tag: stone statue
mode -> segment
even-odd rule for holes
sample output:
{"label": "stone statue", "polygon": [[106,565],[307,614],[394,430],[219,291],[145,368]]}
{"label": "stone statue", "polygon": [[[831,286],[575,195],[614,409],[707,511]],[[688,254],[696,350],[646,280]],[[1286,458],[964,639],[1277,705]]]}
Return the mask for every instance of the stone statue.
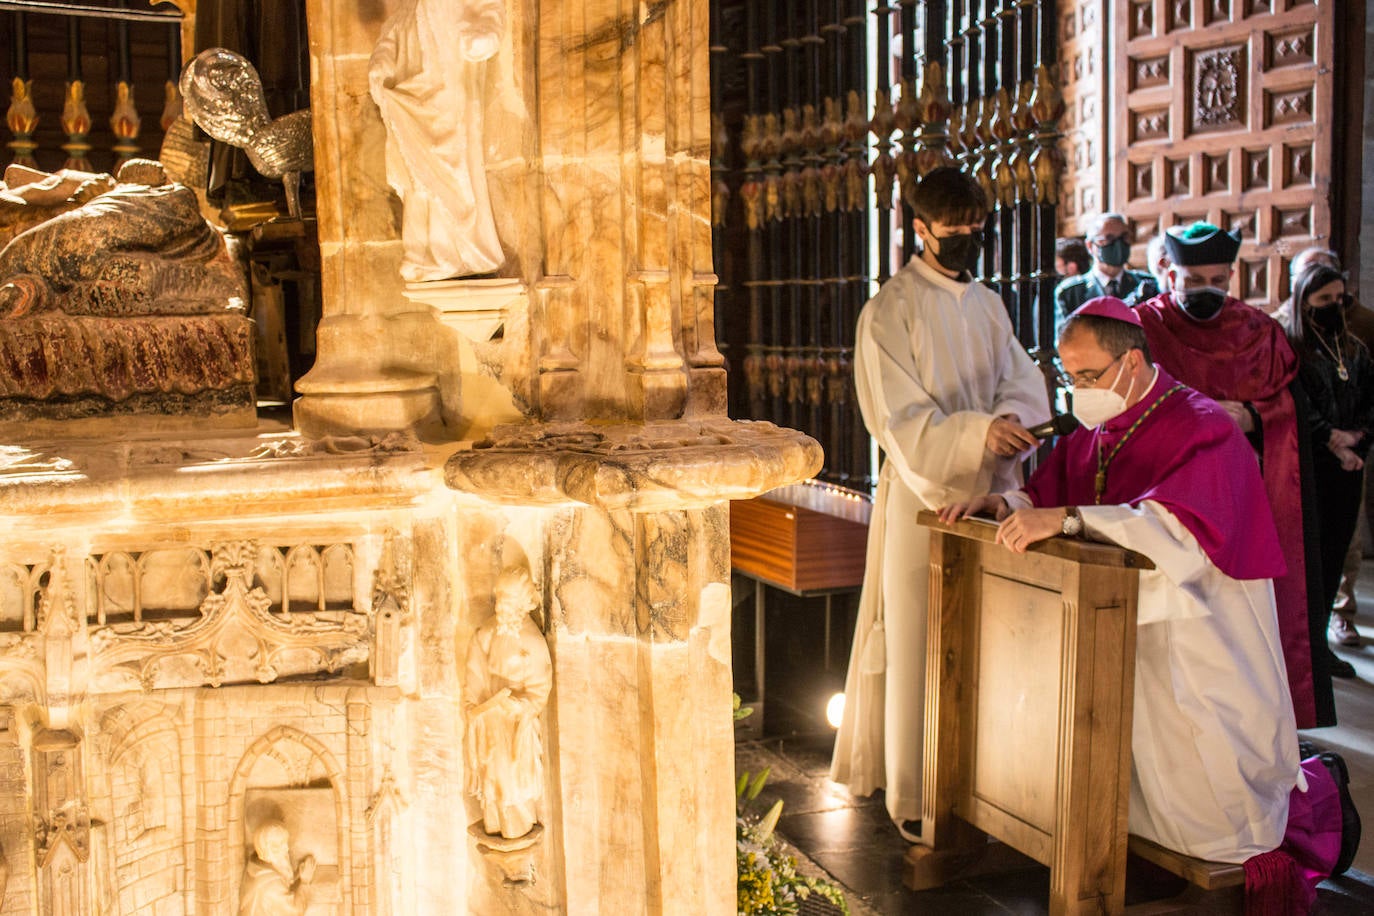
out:
{"label": "stone statue", "polygon": [[116,183],[112,175],[64,169],[54,173],[47,173],[11,163],[6,169],[0,185],[0,250],[20,233],[59,214],[75,208],[95,197],[112,189]]}
{"label": "stone statue", "polygon": [[481,803],[485,832],[513,839],[527,834],[538,821],[537,806],[543,792],[542,731],[540,717],[550,694],[552,669],[547,642],[528,613],[541,603],[528,571],[522,566],[504,572],[496,586],[494,615],[476,630],[468,650],[464,694],[466,729],[464,744],[467,791]]}
{"label": "stone statue", "polygon": [[180,86],[186,113],[210,136],[216,140],[244,150],[254,168],[266,178],[282,178],[285,186],[289,215],[297,220],[301,214],[299,189],[301,172],[313,171],[313,145],[310,110],[304,109],[273,119],[269,115],[261,79],[252,64],[241,55],[223,48],[210,48],[202,52],[187,65],[181,77]]}
{"label": "stone statue", "polygon": [[440,280],[493,272],[505,261],[490,205],[484,162],[483,117],[485,62],[497,53],[505,24],[504,0],[410,0],[386,28],[370,59],[369,86],[387,128],[386,179],[402,200],[403,279],[412,282]]}
{"label": "stone statue", "polygon": [[30,185],[13,188],[8,195],[43,213],[53,206],[51,195],[67,193],[80,203],[30,227],[0,249],[0,317],[16,318],[43,312],[107,317],[239,313],[246,310],[247,289],[243,270],[234,260],[223,236],[202,218],[194,191],[169,181],[159,162],[136,159],[124,163],[117,178],[66,172],[34,179]]}
{"label": "stone statue", "polygon": [[303,916],[309,904],[309,886],[315,874],[316,864],[313,856],[307,854],[293,870],[289,850],[289,832],[280,822],[269,821],[258,828],[254,836],[254,854],[246,865],[240,892],[239,916]]}
{"label": "stone statue", "polygon": [[227,239],[202,217],[194,191],[170,181],[157,161],[134,159],[121,166],[118,177],[71,173],[19,175],[10,169],[0,201],[0,226],[27,227],[0,248],[0,421],[101,421],[115,415],[158,417],[158,422],[239,426],[255,423],[254,329],[246,314],[248,294],[245,273]]}

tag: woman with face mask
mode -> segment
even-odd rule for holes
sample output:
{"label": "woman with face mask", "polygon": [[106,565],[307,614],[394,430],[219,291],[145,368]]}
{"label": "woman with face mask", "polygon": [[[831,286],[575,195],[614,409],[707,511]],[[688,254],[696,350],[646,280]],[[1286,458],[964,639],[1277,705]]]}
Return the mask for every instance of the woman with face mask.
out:
{"label": "woman with face mask", "polygon": [[[1293,279],[1292,304],[1285,329],[1300,360],[1299,382],[1309,404],[1306,434],[1310,436],[1320,538],[1320,562],[1323,606],[1329,609],[1337,593],[1344,559],[1355,531],[1362,491],[1363,466],[1374,435],[1374,360],[1356,337],[1349,333],[1345,317],[1346,289],[1344,275],[1327,265],[1313,264]],[[1352,664],[1333,655],[1330,665],[1332,676],[1355,677]]]}

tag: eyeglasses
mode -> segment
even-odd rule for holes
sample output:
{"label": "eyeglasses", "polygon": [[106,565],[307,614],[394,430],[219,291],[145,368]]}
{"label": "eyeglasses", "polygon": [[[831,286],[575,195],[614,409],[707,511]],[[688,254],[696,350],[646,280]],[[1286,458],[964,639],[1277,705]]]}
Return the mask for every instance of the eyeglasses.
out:
{"label": "eyeglasses", "polygon": [[1126,233],[1114,235],[1102,235],[1094,237],[1089,240],[1101,247],[1112,243],[1119,240],[1129,240]]}
{"label": "eyeglasses", "polygon": [[1079,387],[1095,387],[1104,374],[1108,371],[1127,354],[1122,353],[1115,358],[1108,364],[1100,370],[1095,371],[1089,370],[1080,371],[1076,376],[1068,373],[1060,362],[1056,361],[1057,379],[1061,386],[1068,389]]}

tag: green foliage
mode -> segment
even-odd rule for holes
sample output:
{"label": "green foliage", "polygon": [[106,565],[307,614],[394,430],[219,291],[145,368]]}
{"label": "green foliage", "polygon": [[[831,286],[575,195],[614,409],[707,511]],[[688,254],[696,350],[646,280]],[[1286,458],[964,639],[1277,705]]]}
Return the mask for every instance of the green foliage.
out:
{"label": "green foliage", "polygon": [[[813,893],[827,900],[847,916],[849,912],[842,890],[829,880],[802,875],[797,872],[795,858],[787,854],[775,831],[783,806],[782,800],[777,800],[761,818],[748,809],[766,785],[771,768],[766,768],[756,775],[746,771],[739,774],[735,786],[737,805],[737,916],[796,916],[802,902]],[[736,721],[752,713],[751,709],[740,710],[740,698],[735,694],[734,701]]]}

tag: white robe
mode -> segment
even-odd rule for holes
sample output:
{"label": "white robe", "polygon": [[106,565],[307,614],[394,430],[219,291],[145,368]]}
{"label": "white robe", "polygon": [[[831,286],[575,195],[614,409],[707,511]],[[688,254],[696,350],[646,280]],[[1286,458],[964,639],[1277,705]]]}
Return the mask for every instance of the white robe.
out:
{"label": "white robe", "polygon": [[[1148,500],[1139,506],[1080,506],[1086,534],[1147,555],[1158,568],[1141,572],[1132,732],[1132,774],[1128,830],[1166,847],[1205,860],[1236,863],[1279,846],[1285,833],[1290,792],[1299,781],[1298,739],[1278,632],[1272,580],[1237,580],[1226,576],[1212,564],[1189,530],[1159,504]],[[1007,495],[1013,508],[1030,505],[1023,493]]]}
{"label": "white robe", "polygon": [[954,282],[914,257],[862,309],[856,331],[855,376],[859,405],[867,428],[886,456],[879,478],[869,533],[864,582],[846,682],[845,714],[836,741],[830,777],[862,796],[884,787],[887,811],[897,821],[920,818],[925,694],[926,625],[929,583],[927,530],[915,522],[918,511],[1018,486],[1019,459],[997,457],[986,450],[987,429],[995,416],[1012,412],[1030,426],[1049,417],[1045,380],[1016,338],[999,295],[979,284]]}

